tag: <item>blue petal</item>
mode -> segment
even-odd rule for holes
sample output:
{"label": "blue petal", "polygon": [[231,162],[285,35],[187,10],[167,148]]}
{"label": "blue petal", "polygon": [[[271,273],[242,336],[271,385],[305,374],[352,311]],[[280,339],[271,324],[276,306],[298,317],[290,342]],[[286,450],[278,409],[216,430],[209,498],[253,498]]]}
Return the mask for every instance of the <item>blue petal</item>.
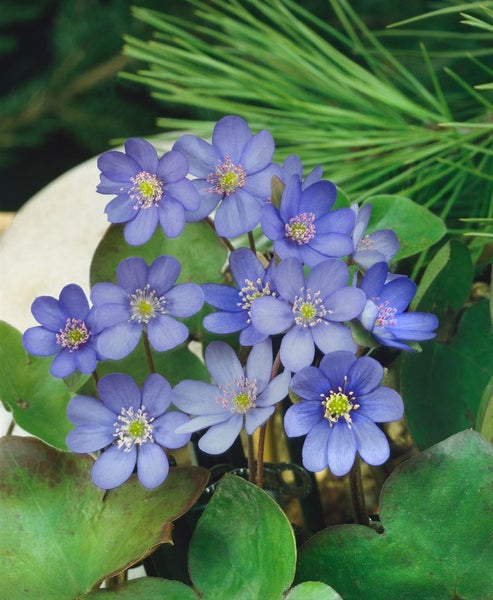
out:
{"label": "blue petal", "polygon": [[291,371],[295,372],[305,367],[310,365],[313,361],[315,353],[315,346],[311,331],[313,328],[309,328],[301,326],[295,326],[287,332],[281,341],[280,352],[281,361],[285,368]]}
{"label": "blue petal", "polygon": [[307,279],[307,288],[313,292],[320,291],[322,300],[337,290],[347,285],[349,278],[348,268],[339,258],[328,258],[317,265],[312,269]]}
{"label": "blue petal", "polygon": [[321,401],[303,401],[303,400],[288,408],[285,414],[284,421],[284,426],[286,433],[289,437],[296,437],[307,434],[310,431],[323,419],[323,411]]}
{"label": "blue petal", "polygon": [[371,393],[362,396],[358,396],[357,401],[360,406],[358,413],[378,423],[390,422],[398,420],[403,417],[404,407],[402,399],[396,391],[387,387],[381,386]]}
{"label": "blue petal", "polygon": [[75,371],[76,367],[73,352],[71,352],[67,349],[62,349],[55,357],[50,367],[50,372],[54,377],[61,378],[67,377]]}
{"label": "blue petal", "polygon": [[302,288],[306,288],[306,284],[303,271],[303,266],[299,259],[293,257],[289,257],[281,261],[277,267],[274,275],[276,286],[283,299],[292,302],[296,296],[299,296]]}
{"label": "blue petal", "polygon": [[213,426],[201,437],[198,443],[200,449],[209,454],[219,454],[223,453],[230,448],[233,443],[240,433],[243,423],[243,415],[239,414],[235,414],[226,421]]}
{"label": "blue petal", "polygon": [[174,238],[179,236],[183,232],[185,225],[185,210],[182,204],[177,200],[165,195],[158,207],[158,216],[159,222],[165,234],[169,238]]}
{"label": "blue petal", "polygon": [[130,257],[120,262],[117,268],[116,273],[119,284],[127,293],[132,294],[138,289],[143,289],[147,282],[148,266],[144,259],[139,257]]}
{"label": "blue petal", "polygon": [[299,207],[299,212],[313,212],[316,218],[328,214],[335,201],[337,193],[336,185],[329,181],[325,180],[323,181],[319,181],[305,188],[301,195],[301,201]]}
{"label": "blue petal", "polygon": [[251,350],[248,356],[245,371],[246,376],[250,382],[257,381],[257,390],[258,394],[262,393],[271,379],[273,362],[272,345],[270,338],[254,346]]}
{"label": "blue petal", "polygon": [[130,245],[141,245],[147,242],[152,236],[158,224],[158,211],[156,207],[152,207],[147,209],[142,209],[138,211],[134,219],[130,221],[125,225],[124,232],[125,241]]}
{"label": "blue petal", "polygon": [[168,313],[176,317],[188,317],[194,315],[201,309],[204,302],[204,296],[201,287],[194,283],[184,283],[175,286],[166,293],[166,303],[165,308]]}
{"label": "blue petal", "polygon": [[417,286],[414,282],[406,277],[400,277],[393,280],[385,285],[380,295],[380,302],[387,302],[390,307],[396,308],[398,313],[405,310],[416,293]]}
{"label": "blue petal", "polygon": [[60,351],[61,347],[56,341],[56,336],[55,332],[46,329],[40,326],[36,326],[28,329],[23,333],[22,341],[24,348],[31,354],[39,356],[49,356],[55,354]]}
{"label": "blue petal", "polygon": [[190,173],[197,177],[206,178],[208,174],[213,173],[217,163],[221,158],[218,152],[206,141],[192,135],[186,134],[179,139],[173,146],[173,150],[177,150],[183,154],[188,159]]}
{"label": "blue petal", "polygon": [[113,283],[106,282],[102,282],[94,285],[91,290],[90,296],[93,304],[103,304],[108,303],[125,304],[128,299],[128,293],[120,286]]}
{"label": "blue petal", "polygon": [[274,406],[270,406],[266,407],[260,407],[252,408],[246,413],[245,418],[245,429],[248,435],[251,435],[262,425],[271,417],[275,410]]}
{"label": "blue petal", "polygon": [[259,279],[262,280],[265,274],[265,270],[255,253],[248,248],[243,247],[235,250],[230,254],[229,261],[231,272],[234,280],[239,289],[244,286],[247,279],[254,282]]}
{"label": "blue petal", "polygon": [[358,451],[361,457],[366,463],[374,466],[383,464],[389,458],[390,452],[388,441],[385,435],[378,426],[374,424],[371,420],[357,413],[353,413],[353,430],[357,445]]}
{"label": "blue petal", "polygon": [[322,359],[319,366],[327,381],[328,385],[325,391],[327,393],[331,389],[336,390],[339,386],[344,387],[344,379],[347,375],[349,370],[357,359],[352,351],[342,351],[333,351],[325,355]]}
{"label": "blue petal", "polygon": [[131,138],[125,142],[125,150],[128,156],[132,157],[140,166],[142,171],[145,171],[151,174],[157,173],[156,172],[158,161],[157,153],[154,147],[146,140],[139,138]]}
{"label": "blue petal", "polygon": [[201,286],[204,296],[205,302],[214,307],[225,311],[232,312],[242,311],[241,307],[239,306],[240,300],[238,289],[228,285],[210,283],[206,283]]}
{"label": "blue petal", "polygon": [[169,464],[165,453],[159,445],[147,442],[140,445],[137,454],[137,472],[138,478],[143,487],[150,489],[155,488],[162,484],[168,475],[169,469]]}
{"label": "blue petal", "polygon": [[271,380],[264,391],[257,397],[256,404],[259,407],[264,407],[276,404],[285,398],[288,393],[291,376],[289,371],[285,370]]}
{"label": "blue petal", "polygon": [[189,332],[188,328],[182,323],[167,315],[158,315],[147,324],[147,329],[150,345],[156,350],[160,352],[170,350],[181,344],[188,338]]}
{"label": "blue petal", "polygon": [[209,371],[215,383],[219,386],[226,387],[233,384],[236,381],[240,381],[244,375],[244,371],[234,350],[226,343],[218,341],[213,341],[207,347],[205,351],[205,362]]}
{"label": "blue petal", "polygon": [[366,300],[365,294],[359,289],[351,287],[347,287],[336,290],[325,299],[324,304],[329,313],[325,318],[331,321],[347,321],[359,315],[365,306]]}
{"label": "blue petal", "polygon": [[[248,316],[247,311],[241,310],[234,312],[216,312],[205,316],[203,320],[203,326],[210,332],[221,334],[227,334],[236,332],[241,330],[248,326]],[[245,346],[250,344],[241,344]]]}
{"label": "blue petal", "polygon": [[358,396],[373,392],[380,384],[384,375],[384,370],[380,363],[370,357],[361,357],[354,362],[347,373],[350,387]]}
{"label": "blue petal", "polygon": [[74,362],[76,367],[81,373],[86,374],[92,373],[96,369],[97,363],[96,354],[95,350],[88,346],[84,345],[73,351]]}
{"label": "blue petal", "polygon": [[159,160],[156,171],[159,178],[161,180],[165,183],[165,191],[167,191],[169,183],[174,183],[186,177],[188,173],[188,162],[186,158],[182,153],[174,150],[165,153]]}
{"label": "blue petal", "polygon": [[348,235],[341,233],[336,233],[333,232],[329,233],[319,233],[309,242],[309,246],[326,257],[339,257],[351,254],[352,250],[352,240]]}
{"label": "blue petal", "polygon": [[267,334],[263,333],[258,330],[251,324],[245,327],[241,332],[239,338],[240,345],[248,347],[259,343],[263,341],[267,338]]}
{"label": "blue petal", "polygon": [[340,350],[347,351],[354,353],[357,347],[352,337],[350,328],[341,324],[333,322],[327,325],[324,322],[317,326],[311,328],[314,341],[318,348],[325,354]]}
{"label": "blue petal", "polygon": [[209,183],[205,180],[193,180],[192,183],[198,192],[200,203],[198,210],[187,210],[185,215],[187,222],[196,222],[205,218],[214,210],[221,199],[220,195],[212,191]]}
{"label": "blue petal", "polygon": [[184,179],[177,182],[167,184],[164,190],[164,198],[169,197],[173,198],[181,204],[188,211],[194,211],[200,208],[201,200],[197,188],[189,179]]}
{"label": "blue petal", "polygon": [[86,295],[80,286],[75,284],[69,284],[63,288],[60,294],[60,305],[64,312],[77,319],[84,320],[86,317],[89,310],[89,304]]}
{"label": "blue petal", "polygon": [[137,451],[134,446],[129,452],[120,451],[115,444],[101,454],[94,464],[91,471],[91,476],[95,485],[103,489],[111,489],[121,486],[130,476],[135,468]]}
{"label": "blue petal", "polygon": [[351,241],[351,249],[348,254],[353,253],[353,244],[351,234],[353,233],[354,223],[354,213],[348,208],[340,208],[342,209],[337,209],[317,219],[315,223],[317,234],[336,233],[347,234]]}
{"label": "blue petal", "polygon": [[275,147],[274,141],[271,133],[266,130],[261,130],[250,138],[245,145],[242,151],[239,161],[241,165],[247,174],[251,174],[256,173],[264,169],[270,165],[274,153]]}
{"label": "blue petal", "polygon": [[283,192],[279,210],[282,221],[286,223],[292,218],[296,216],[300,213],[301,191],[301,185],[300,178],[296,175],[290,176],[290,178]]}
{"label": "blue petal", "polygon": [[153,438],[162,446],[169,449],[174,449],[181,448],[189,442],[190,438],[190,433],[177,434],[176,430],[179,426],[189,422],[190,420],[188,416],[178,411],[171,411],[156,419],[153,423]]}
{"label": "blue petal", "polygon": [[150,374],[144,382],[141,393],[142,399],[142,404],[145,408],[145,412],[151,417],[155,418],[160,416],[167,410],[171,403],[171,386],[167,380],[162,376],[158,374]]}
{"label": "blue petal", "polygon": [[222,158],[229,157],[235,166],[239,163],[245,146],[252,136],[251,130],[245,120],[237,116],[226,116],[218,121],[214,128],[212,138],[212,143]]}
{"label": "blue petal", "polygon": [[122,409],[132,409],[136,412],[141,406],[141,392],[135,380],[129,375],[122,373],[114,373],[103,376],[98,383],[98,392],[105,406],[117,415],[120,414]]}
{"label": "blue petal", "polygon": [[260,220],[261,207],[257,199],[239,187],[238,189],[229,196],[225,197],[219,206],[214,219],[215,227],[218,235],[222,237],[235,237],[253,230]]}
{"label": "blue petal", "polygon": [[141,324],[130,322],[123,322],[107,328],[102,331],[98,336],[97,343],[97,349],[100,354],[108,359],[119,360],[129,355],[134,350],[141,338],[142,328]]}
{"label": "blue petal", "polygon": [[388,272],[388,266],[386,262],[379,262],[370,267],[364,276],[361,282],[360,287],[366,295],[368,299],[379,298],[382,292]]}
{"label": "blue petal", "polygon": [[262,203],[270,199],[272,187],[272,177],[276,176],[280,178],[281,174],[280,167],[275,164],[271,164],[271,165],[255,173],[248,174],[245,184],[243,188],[245,192],[247,192],[261,201]]}
{"label": "blue petal", "polygon": [[276,207],[270,204],[267,204],[262,207],[261,214],[261,228],[266,237],[273,241],[284,238],[285,231],[284,224]]}
{"label": "blue petal", "polygon": [[116,325],[123,322],[128,322],[130,315],[128,306],[120,304],[106,303],[105,304],[94,306],[91,315],[95,327],[95,331],[99,332],[103,329]]}
{"label": "blue petal", "polygon": [[130,178],[138,174],[142,169],[138,162],[136,161],[130,156],[119,151],[110,150],[104,153],[97,159],[97,165],[100,171],[109,179],[120,182],[128,182]]}
{"label": "blue petal", "polygon": [[135,207],[135,201],[127,195],[122,194],[111,200],[106,206],[104,211],[107,215],[109,223],[126,223],[135,217],[137,213],[137,209]]}
{"label": "blue petal", "polygon": [[177,435],[187,435],[194,432],[203,430],[203,429],[231,420],[231,412],[227,409],[222,408],[222,412],[219,414],[210,414],[198,416],[188,421],[181,424],[174,430]]}
{"label": "blue petal", "polygon": [[397,325],[392,328],[393,332],[398,338],[406,340],[420,340],[429,339],[435,336],[434,330],[438,327],[439,323],[437,318],[434,314],[418,312],[407,312],[409,313],[400,314],[397,319]]}
{"label": "blue petal", "polygon": [[328,446],[332,432],[326,420],[322,420],[309,432],[305,440],[302,451],[302,461],[305,468],[310,471],[315,472],[319,472],[325,469],[328,463]]}
{"label": "blue petal", "polygon": [[173,404],[181,410],[192,415],[199,415],[224,414],[224,409],[221,403],[217,400],[221,395],[217,386],[198,380],[183,380],[172,389],[171,398]]}
{"label": "blue petal", "polygon": [[265,296],[255,299],[251,306],[251,317],[253,325],[261,332],[266,334],[271,335],[283,332],[293,325],[294,320],[294,316],[290,305],[283,301],[271,296]]}
{"label": "blue petal", "polygon": [[178,278],[181,270],[181,266],[179,261],[174,256],[162,255],[155,259],[149,268],[148,273],[147,280],[151,288],[160,296],[164,294],[172,287]]}
{"label": "blue petal", "polygon": [[67,417],[74,425],[93,424],[97,424],[108,429],[109,432],[114,433],[114,423],[116,419],[115,413],[108,408],[99,400],[93,397],[79,395],[72,398],[67,406]]}
{"label": "blue petal", "polygon": [[345,421],[343,420],[337,422],[332,428],[331,435],[328,444],[328,465],[331,472],[337,476],[342,476],[347,474],[350,470],[354,462],[357,447],[353,428],[349,428]]}
{"label": "blue petal", "polygon": [[46,296],[40,296],[34,300],[31,307],[31,311],[35,319],[44,327],[54,332],[58,332],[60,329],[65,327],[66,321],[69,315],[66,314],[59,302],[59,301],[52,297]]}
{"label": "blue petal", "polygon": [[[308,366],[298,371],[294,376],[291,383],[291,387],[295,394],[306,400],[312,400],[321,402],[321,398],[322,394],[327,394],[331,386],[331,381],[330,381],[322,368],[318,368],[313,366]],[[322,360],[326,360],[325,356]]]}
{"label": "blue petal", "polygon": [[114,428],[109,429],[93,423],[87,423],[81,425],[70,431],[66,437],[66,443],[68,448],[73,452],[81,454],[97,451],[106,447],[114,440]]}

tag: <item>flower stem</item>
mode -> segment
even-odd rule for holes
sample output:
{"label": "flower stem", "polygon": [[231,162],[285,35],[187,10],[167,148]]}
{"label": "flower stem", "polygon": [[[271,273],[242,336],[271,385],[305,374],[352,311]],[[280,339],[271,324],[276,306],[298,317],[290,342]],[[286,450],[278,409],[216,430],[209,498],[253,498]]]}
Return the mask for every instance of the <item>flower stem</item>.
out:
{"label": "flower stem", "polygon": [[144,346],[147,362],[149,367],[150,373],[156,373],[155,367],[151,352],[150,346],[148,338],[147,333],[146,331],[143,331],[143,338]]}
{"label": "flower stem", "polygon": [[354,463],[348,476],[349,478],[349,485],[353,507],[354,519],[355,523],[362,525],[369,526],[369,520],[364,493],[361,474],[361,467],[359,455],[356,455]]}
{"label": "flower stem", "polygon": [[248,237],[250,248],[255,254],[256,252],[256,246],[254,237],[252,231],[249,231],[248,233]]}
{"label": "flower stem", "polygon": [[264,452],[266,432],[267,423],[265,423],[260,427],[259,436],[257,456],[257,468],[256,485],[261,489],[263,489],[263,484],[264,474],[263,470],[264,460]]}
{"label": "flower stem", "polygon": [[254,451],[253,438],[251,435],[247,435],[248,458],[248,462],[249,482],[255,483],[255,460]]}
{"label": "flower stem", "polygon": [[[234,247],[228,239],[224,237],[218,236],[231,253],[233,251],[236,249]],[[213,229],[213,231],[217,233],[215,227],[213,220],[209,217],[207,217],[203,220]]]}

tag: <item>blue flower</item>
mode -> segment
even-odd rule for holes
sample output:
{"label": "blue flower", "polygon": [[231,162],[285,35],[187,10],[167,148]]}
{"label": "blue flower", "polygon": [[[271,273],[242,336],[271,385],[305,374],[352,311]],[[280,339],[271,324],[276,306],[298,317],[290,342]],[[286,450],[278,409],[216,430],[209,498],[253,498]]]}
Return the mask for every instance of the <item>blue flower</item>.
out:
{"label": "blue flower", "polygon": [[284,422],[286,434],[290,437],[306,435],[302,452],[302,462],[308,471],[319,472],[328,466],[333,475],[342,476],[350,471],[357,451],[366,463],[379,466],[389,458],[389,446],[386,436],[375,423],[399,420],[403,414],[403,402],[398,393],[389,387],[380,386],[384,373],[383,367],[375,360],[369,357],[356,358],[351,352],[340,351],[327,354],[321,361],[319,367],[308,366],[294,375],[291,386],[293,391],[302,399],[287,410]]}
{"label": "blue flower", "polygon": [[334,184],[329,181],[319,181],[303,189],[299,176],[295,174],[291,176],[283,192],[279,209],[269,203],[262,208],[261,225],[264,234],[274,242],[274,250],[282,258],[293,256],[298,258],[308,266],[314,266],[328,257],[338,257],[350,254],[354,248],[351,236],[355,221],[354,214],[349,207],[330,211],[335,201],[337,192]]}
{"label": "blue flower", "polygon": [[282,170],[279,176],[286,185],[292,175],[297,175],[301,182],[302,190],[306,189],[309,186],[321,180],[323,169],[321,166],[315,167],[304,179],[303,174],[303,168],[301,159],[296,155],[292,154],[285,159],[282,165]]}
{"label": "blue flower", "polygon": [[174,144],[173,148],[183,153],[189,161],[191,174],[197,177],[193,182],[199,192],[201,200],[201,207],[194,212],[187,213],[187,221],[197,221],[209,215],[219,203],[214,219],[216,230],[219,236],[234,237],[250,231],[259,223],[261,207],[270,197],[272,176],[280,173],[280,166],[271,163],[274,150],[274,142],[270,132],[263,130],[253,136],[248,125],[242,118],[235,116],[227,116],[218,121],[214,128],[211,144],[193,135],[184,135]]}
{"label": "blue flower", "polygon": [[207,347],[205,353],[205,362],[215,384],[210,384],[202,381],[182,380],[172,391],[172,401],[179,408],[185,412],[195,416],[191,421],[177,428],[177,433],[188,433],[208,428],[208,431],[199,440],[199,448],[208,454],[219,454],[225,452],[234,442],[244,425],[249,436],[273,414],[275,405],[287,395],[290,381],[290,372],[285,371],[271,379],[273,361],[271,340],[268,339],[253,347],[243,368],[233,349],[226,343],[218,341],[211,342]]}
{"label": "blue flower", "polygon": [[205,328],[213,333],[226,334],[240,331],[239,343],[244,346],[251,346],[265,340],[268,336],[264,333],[259,332],[252,324],[250,311],[252,302],[257,298],[266,295],[275,295],[275,290],[272,280],[273,262],[266,269],[254,252],[247,248],[240,248],[230,253],[229,262],[232,276],[237,287],[219,284],[203,284],[202,288],[206,302],[219,310],[204,317],[203,323]]}
{"label": "blue flower", "polygon": [[423,341],[434,338],[436,334],[434,330],[438,327],[438,320],[436,316],[430,313],[414,312],[404,312],[408,307],[416,292],[416,284],[405,276],[389,276],[388,271],[388,265],[383,262],[379,262],[369,268],[361,282],[360,287],[367,296],[367,301],[359,318],[364,328],[371,332],[382,345],[394,347],[403,350],[414,350],[404,341]]}
{"label": "blue flower", "polygon": [[352,252],[352,261],[363,270],[367,270],[374,264],[378,262],[390,262],[397,252],[399,248],[399,242],[397,236],[394,231],[389,229],[379,230],[367,235],[366,230],[369,222],[372,209],[371,203],[360,207],[356,204],[352,204],[351,207],[356,217],[356,222],[353,234],[353,240],[354,248]]}
{"label": "blue flower", "polygon": [[56,355],[50,367],[50,373],[54,376],[60,378],[66,377],[77,370],[85,374],[91,373],[96,369],[97,361],[102,359],[96,348],[97,331],[93,312],[89,307],[89,303],[83,290],[77,284],[71,284],[64,287],[60,294],[59,300],[49,296],[41,296],[35,299],[31,308],[32,314],[41,325],[26,330],[23,336],[23,344],[26,350],[34,355],[45,356]]}
{"label": "blue flower", "polygon": [[158,374],[151,374],[145,381],[141,391],[131,376],[121,373],[105,375],[98,383],[98,393],[101,399],[82,395],[76,396],[69,402],[67,409],[68,419],[77,426],[67,435],[66,442],[70,450],[77,453],[87,453],[103,450],[92,467],[91,476],[94,483],[102,489],[111,489],[122,485],[137,468],[137,477],[145,488],[153,488],[162,484],[168,475],[169,465],[165,449],[176,449],[188,444],[190,434],[176,434],[175,429],[190,419],[179,411],[167,411],[171,403],[171,386],[165,378]]}
{"label": "blue flower", "polygon": [[118,265],[116,274],[118,283],[98,283],[92,289],[91,294],[96,322],[100,332],[97,343],[98,350],[108,359],[120,359],[130,354],[139,342],[143,329],[147,332],[150,344],[156,351],[165,351],[176,347],[187,339],[189,332],[185,324],[178,321],[173,317],[188,317],[199,311],[203,304],[203,292],[196,283],[187,283],[174,285],[180,273],[181,267],[179,261],[173,257],[164,255],[157,258],[149,267],[141,257],[131,257],[124,260]]}
{"label": "blue flower", "polygon": [[305,280],[302,263],[297,258],[286,258],[275,268],[274,279],[279,297],[266,296],[256,299],[251,308],[252,323],[260,331],[270,335],[286,332],[281,341],[280,356],[283,365],[293,372],[311,364],[314,358],[316,345],[324,354],[336,350],[346,350],[354,352],[356,347],[349,328],[342,323],[359,315],[365,303],[365,295],[361,290],[347,286],[349,275],[347,266],[338,258],[326,259],[314,267]]}
{"label": "blue flower", "polygon": [[100,182],[96,190],[103,194],[116,194],[115,198],[108,203],[105,210],[111,223],[125,223],[124,236],[128,244],[135,245],[143,244],[149,240],[159,223],[167,237],[172,238],[181,234],[185,226],[185,210],[196,210],[201,203],[196,189],[186,177],[188,173],[188,163],[185,157],[177,151],[169,151],[159,158],[155,149],[149,142],[138,138],[131,138],[125,144],[125,153],[113,150],[103,153],[98,160],[98,166],[101,171]]}

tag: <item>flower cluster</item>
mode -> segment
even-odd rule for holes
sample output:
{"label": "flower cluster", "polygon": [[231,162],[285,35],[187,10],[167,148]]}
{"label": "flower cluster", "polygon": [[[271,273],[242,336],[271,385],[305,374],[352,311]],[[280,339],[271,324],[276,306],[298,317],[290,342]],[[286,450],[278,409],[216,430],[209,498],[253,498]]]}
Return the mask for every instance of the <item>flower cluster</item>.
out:
{"label": "flower cluster", "polygon": [[[51,368],[53,376],[65,377],[77,369],[83,373],[95,372],[98,361],[122,360],[135,350],[143,338],[151,373],[141,388],[127,373],[108,374],[97,383],[97,397],[78,395],[71,400],[67,413],[75,428],[66,439],[73,452],[100,452],[91,472],[94,483],[107,490],[122,484],[135,470],[143,486],[156,487],[165,480],[169,466],[166,450],[185,445],[193,432],[202,432],[197,446],[208,454],[224,454],[244,430],[249,437],[267,422],[281,402],[286,402],[290,387],[299,400],[286,409],[284,424],[287,436],[306,436],[302,458],[305,469],[316,472],[328,467],[336,475],[345,475],[352,467],[356,454],[373,466],[383,463],[390,454],[385,433],[375,424],[401,419],[404,404],[396,391],[381,385],[384,369],[352,336],[355,324],[368,330],[375,346],[382,345],[405,351],[413,350],[412,343],[433,339],[438,323],[435,315],[407,311],[417,287],[408,277],[392,272],[391,263],[400,248],[396,234],[389,229],[367,233],[372,207],[337,203],[337,187],[323,178],[320,166],[304,177],[301,159],[293,154],[282,165],[273,162],[274,142],[268,130],[253,134],[246,122],[238,116],[226,116],[215,125],[211,143],[192,135],[184,135],[160,158],[151,143],[138,139],[127,140],[124,152],[108,151],[99,158],[101,180],[97,191],[114,196],[105,209],[110,223],[123,224],[125,241],[132,246],[147,243],[159,224],[168,239],[181,235],[187,223],[206,219],[230,250],[226,277],[209,283],[179,282],[181,263],[170,255],[157,256],[150,265],[141,257],[124,258],[116,270],[116,282],[97,282],[90,291],[91,307],[83,291],[74,284],[63,289],[59,298],[37,297],[31,310],[41,326],[28,329],[23,338],[27,351],[44,356],[55,355]],[[218,337],[205,347],[204,360],[212,381],[181,380],[173,389],[165,378],[155,372],[151,352],[167,352],[189,341],[186,319],[199,312],[204,302],[211,308],[202,321],[203,330]],[[239,353],[219,337],[238,333]],[[262,252],[256,249],[254,240],[261,240]]]}

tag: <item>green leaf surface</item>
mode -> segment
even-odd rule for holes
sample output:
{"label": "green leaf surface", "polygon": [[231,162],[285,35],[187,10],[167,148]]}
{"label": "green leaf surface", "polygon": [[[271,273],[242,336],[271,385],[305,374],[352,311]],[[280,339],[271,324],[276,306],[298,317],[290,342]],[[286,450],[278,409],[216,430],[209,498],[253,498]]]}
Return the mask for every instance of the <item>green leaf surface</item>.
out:
{"label": "green leaf surface", "polygon": [[131,580],[107,589],[98,590],[82,596],[83,599],[105,599],[118,598],[124,600],[197,600],[197,596],[190,587],[178,581],[168,580],[152,577],[144,577],[137,579]]}
{"label": "green leaf surface", "polygon": [[469,296],[474,274],[474,269],[468,249],[458,241],[452,240],[440,248],[428,265],[423,274],[416,294],[411,305],[412,311],[431,312],[437,315],[442,329],[447,326],[446,321],[462,308]]}
{"label": "green leaf surface", "polygon": [[226,475],[221,481],[197,525],[191,541],[189,553],[189,569],[192,581],[203,597],[218,600],[257,600],[261,598],[272,600],[280,599],[293,580],[296,556],[295,540],[291,525],[280,508],[270,496],[252,484],[238,477]]}
{"label": "green leaf surface", "polygon": [[441,239],[446,234],[446,227],[441,219],[422,206],[405,197],[390,195],[379,195],[367,199],[364,204],[372,204],[372,210],[370,222],[367,232],[371,233],[377,230],[390,229],[394,230],[398,237],[400,245],[399,251],[395,257],[395,261],[414,255],[428,248]]}
{"label": "green leaf surface", "polygon": [[72,395],[63,380],[54,377],[48,372],[53,358],[32,356],[25,351],[22,344],[22,335],[19,330],[0,320],[0,398],[7,410],[12,412],[15,422],[26,431],[58,449],[66,449],[65,439],[72,426],[66,416],[66,407]]}
{"label": "green leaf surface", "polygon": [[285,597],[285,600],[343,600],[339,594],[331,587],[321,582],[303,582],[290,590]]}
{"label": "green leaf surface", "polygon": [[493,376],[492,376],[485,388],[479,404],[476,422],[476,429],[489,441],[493,444]]}
{"label": "green leaf surface", "polygon": [[385,533],[379,534],[372,529],[357,525],[342,525],[329,528],[314,536],[300,549],[296,582],[319,580],[333,586],[345,600],[454,600],[485,600],[492,597],[493,583],[493,538],[491,531],[493,508],[493,447],[478,433],[470,430],[459,433],[406,461],[392,473],[382,489],[380,516]]}
{"label": "green leaf surface", "polygon": [[448,343],[434,342],[423,343],[421,353],[406,353],[401,356],[400,371],[400,393],[404,399],[408,424],[415,441],[420,448],[425,448],[463,429],[474,426],[480,400],[493,372],[493,339],[490,322],[488,301],[484,300],[466,309],[459,323],[457,334]]}
{"label": "green leaf surface", "polygon": [[93,458],[58,451],[33,438],[11,436],[0,439],[0,563],[3,569],[0,584],[0,598],[32,598],[38,600],[72,600],[81,594],[91,591],[98,582],[131,566],[146,556],[159,544],[171,541],[171,522],[186,512],[196,501],[208,479],[208,472],[200,467],[172,468],[165,484],[153,490],[144,489],[134,476],[121,487],[106,493],[92,484],[90,475]]}

